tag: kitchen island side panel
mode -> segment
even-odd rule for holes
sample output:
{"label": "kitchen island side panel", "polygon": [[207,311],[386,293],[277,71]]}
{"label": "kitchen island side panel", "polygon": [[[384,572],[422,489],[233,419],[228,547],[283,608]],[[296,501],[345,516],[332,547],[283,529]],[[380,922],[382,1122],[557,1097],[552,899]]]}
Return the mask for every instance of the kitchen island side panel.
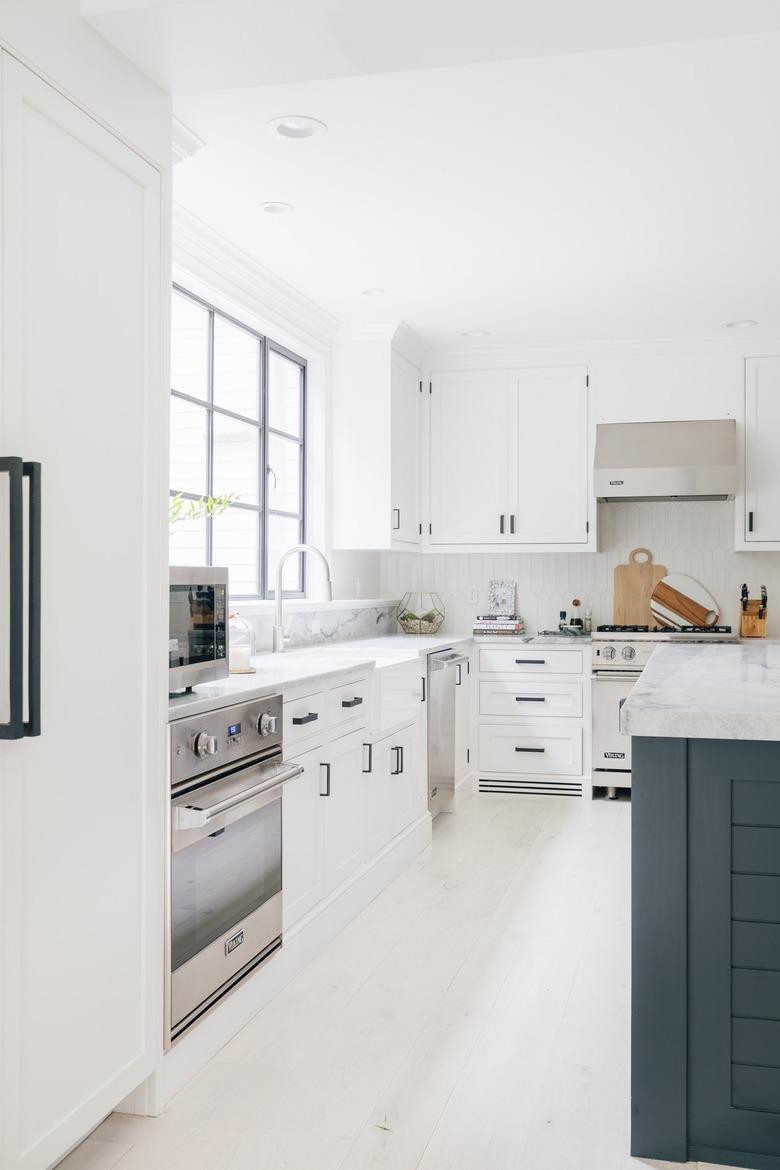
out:
{"label": "kitchen island side panel", "polygon": [[632,1156],[685,1162],[687,1155],[687,740],[633,737],[632,848],[632,1111],[631,1150]]}

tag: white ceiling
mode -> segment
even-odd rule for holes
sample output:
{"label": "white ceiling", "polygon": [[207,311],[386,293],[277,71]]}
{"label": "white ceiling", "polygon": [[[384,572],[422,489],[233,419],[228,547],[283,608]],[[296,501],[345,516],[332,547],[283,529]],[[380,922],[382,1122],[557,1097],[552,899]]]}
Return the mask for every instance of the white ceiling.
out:
{"label": "white ceiling", "polygon": [[[321,16],[286,49],[269,20],[262,37],[236,37],[231,22],[239,9],[256,16],[270,6],[224,0],[225,23],[215,25],[213,3],[125,1],[119,24],[127,52],[159,77],[175,77],[175,113],[207,142],[206,148],[176,168],[175,200],[344,321],[404,319],[434,345],[462,344],[461,330],[490,329],[486,344],[723,335],[725,320],[758,318],[761,333],[780,333],[780,159],[776,124],[780,102],[780,34],[711,39],[713,31],[734,31],[736,9],[742,29],[780,23],[779,4],[658,3],[624,20],[625,1],[599,5],[560,0],[531,9],[512,4],[516,19],[495,31],[496,0],[468,6],[471,24],[441,21],[438,42],[428,14],[441,5],[424,0],[381,6],[393,16],[393,27],[370,31],[360,13],[379,6],[345,0],[291,1],[271,6],[282,23],[305,7]],[[669,39],[698,31],[699,41],[418,70],[414,65],[521,54],[518,47],[553,54],[567,47]],[[305,141],[276,140],[264,131],[267,119],[290,113],[307,113],[327,122],[329,134]],[[257,86],[258,77],[309,77],[318,67],[340,77]],[[289,200],[296,211],[271,217],[257,207],[264,200]],[[358,76],[344,74],[404,66],[410,71]],[[388,290],[382,297],[362,298],[360,290],[373,285]],[[566,8],[570,17],[556,37],[553,24]],[[356,12],[348,39],[343,35],[346,10]],[[89,0],[90,7],[117,8],[117,0]],[[210,66],[204,38],[211,27],[214,51]],[[456,16],[467,7],[451,0],[447,10]]]}
{"label": "white ceiling", "polygon": [[780,6],[776,0],[660,0],[640,4],[625,0],[478,0],[325,0],[81,0],[82,11],[101,31],[168,91],[223,89],[532,57],[780,30]]}

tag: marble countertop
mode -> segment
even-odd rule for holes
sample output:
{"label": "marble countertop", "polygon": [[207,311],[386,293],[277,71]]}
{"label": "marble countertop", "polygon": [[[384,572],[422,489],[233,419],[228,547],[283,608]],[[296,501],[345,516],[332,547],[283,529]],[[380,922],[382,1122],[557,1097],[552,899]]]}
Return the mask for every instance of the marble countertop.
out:
{"label": "marble countertop", "polygon": [[314,646],[289,649],[280,654],[262,653],[254,658],[255,673],[232,675],[217,682],[200,684],[192,694],[172,696],[169,702],[169,720],[174,720],[256,698],[305,683],[310,683],[315,687],[361,669],[367,671],[409,661],[448,647],[471,641],[471,635],[443,636],[417,636],[400,634],[374,638],[327,642]]}
{"label": "marble countertop", "polygon": [[710,645],[694,644],[662,644],[656,648],[622,709],[621,728],[627,734],[640,736],[744,740],[780,740],[780,640],[751,640]]}

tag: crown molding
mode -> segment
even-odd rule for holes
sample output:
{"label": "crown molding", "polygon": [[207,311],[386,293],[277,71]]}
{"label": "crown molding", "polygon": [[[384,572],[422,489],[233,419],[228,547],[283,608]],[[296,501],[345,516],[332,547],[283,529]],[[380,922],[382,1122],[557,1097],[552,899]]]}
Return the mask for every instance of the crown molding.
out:
{"label": "crown molding", "polygon": [[300,291],[266,268],[182,206],[174,203],[172,224],[173,264],[177,273],[187,273],[232,301],[245,306],[265,323],[265,328],[274,327],[285,335],[296,334],[314,343],[320,348],[330,349],[339,326],[339,321]]}
{"label": "crown molding", "polygon": [[208,144],[193,130],[174,116],[172,120],[172,156],[174,164],[178,164],[191,157]]}
{"label": "crown molding", "polygon": [[422,366],[431,349],[430,345],[403,321],[375,322],[361,324],[351,323],[343,326],[339,331],[337,341],[341,344],[371,341],[387,344],[418,368]]}

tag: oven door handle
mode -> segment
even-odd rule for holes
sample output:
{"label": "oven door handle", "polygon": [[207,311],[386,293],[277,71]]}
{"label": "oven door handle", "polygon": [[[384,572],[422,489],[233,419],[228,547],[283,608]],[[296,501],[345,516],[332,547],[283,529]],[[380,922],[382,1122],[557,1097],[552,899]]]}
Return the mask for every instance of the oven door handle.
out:
{"label": "oven door handle", "polygon": [[184,803],[188,798],[182,798],[182,803],[174,803],[172,807],[172,832],[175,840],[177,833],[185,833],[189,836],[193,830],[200,836],[204,836],[262,807],[271,800],[280,798],[283,785],[303,774],[304,769],[296,764],[279,764],[263,769],[261,781],[229,797],[209,803],[197,804],[197,793],[191,794],[192,803]]}

